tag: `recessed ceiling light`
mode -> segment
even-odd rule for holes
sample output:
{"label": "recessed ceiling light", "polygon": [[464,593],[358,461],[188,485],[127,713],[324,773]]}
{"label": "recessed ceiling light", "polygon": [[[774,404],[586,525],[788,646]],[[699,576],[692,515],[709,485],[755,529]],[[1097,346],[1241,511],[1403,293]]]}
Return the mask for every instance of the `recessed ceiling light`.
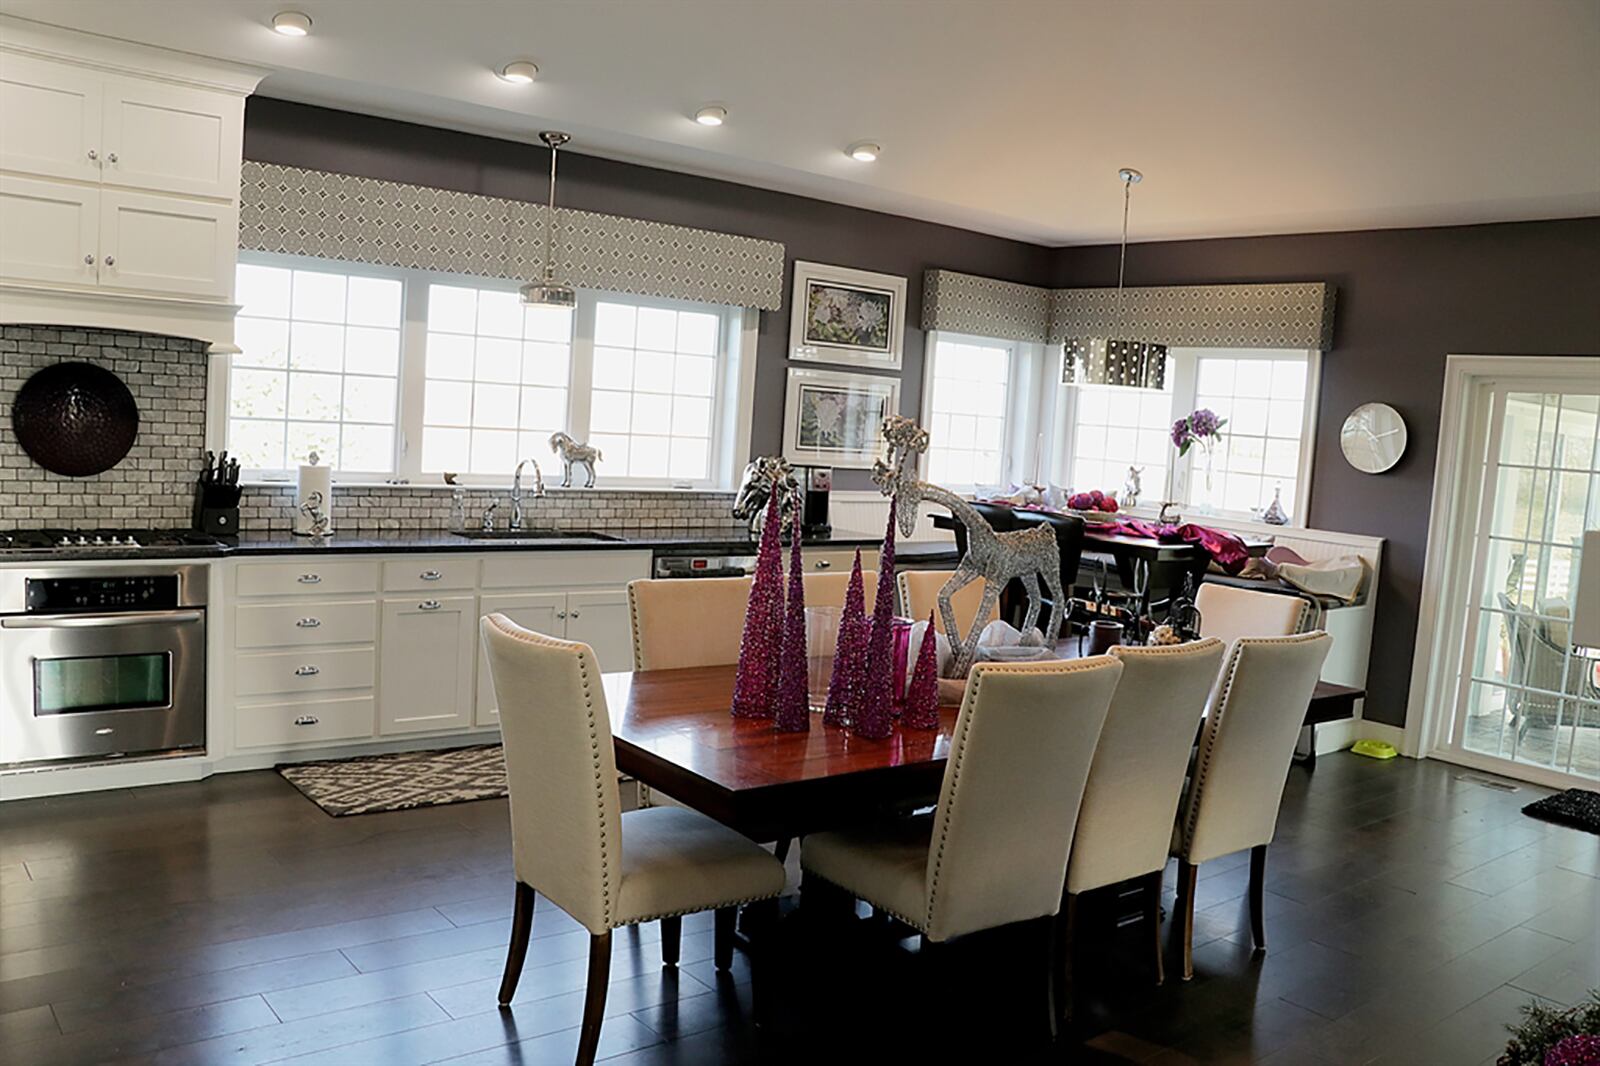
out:
{"label": "recessed ceiling light", "polygon": [[721,106],[709,105],[698,110],[694,116],[697,123],[710,127],[720,126],[725,122],[727,115],[727,110]]}
{"label": "recessed ceiling light", "polygon": [[285,11],[275,15],[272,21],[272,28],[279,34],[292,37],[303,37],[309,34],[312,25],[312,21],[309,16],[301,12],[293,11]]}
{"label": "recessed ceiling light", "polygon": [[847,148],[847,154],[852,158],[860,162],[873,162],[877,160],[881,152],[881,146],[871,142],[858,142]]}
{"label": "recessed ceiling light", "polygon": [[538,73],[538,67],[530,61],[514,61],[507,64],[496,73],[502,80],[514,84],[523,85],[531,83]]}

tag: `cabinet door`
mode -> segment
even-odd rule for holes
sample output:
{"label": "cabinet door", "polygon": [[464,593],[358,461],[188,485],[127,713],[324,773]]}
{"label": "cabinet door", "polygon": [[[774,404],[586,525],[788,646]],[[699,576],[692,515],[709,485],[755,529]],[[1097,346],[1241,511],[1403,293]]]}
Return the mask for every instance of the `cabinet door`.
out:
{"label": "cabinet door", "polygon": [[221,299],[231,295],[237,247],[237,207],[229,205],[106,189],[102,192],[99,283],[103,288],[136,290],[180,296]]}
{"label": "cabinet door", "polygon": [[129,77],[110,77],[105,82],[102,142],[102,180],[109,185],[234,201],[239,197],[239,160],[241,155],[243,99],[224,93]]}
{"label": "cabinet door", "polygon": [[35,175],[97,183],[100,179],[103,154],[99,144],[102,92],[100,75],[88,69],[42,59],[7,53],[0,57],[0,169],[25,172]]}
{"label": "cabinet door", "polygon": [[587,643],[593,649],[601,671],[624,671],[632,668],[632,630],[626,589],[601,591],[572,592],[567,595],[566,639]]}
{"label": "cabinet door", "polygon": [[58,182],[0,175],[0,277],[15,281],[94,286],[97,276],[97,254],[100,195],[94,188]]}
{"label": "cabinet door", "polygon": [[476,596],[458,596],[429,599],[414,597],[386,599],[383,604],[380,642],[379,733],[388,734],[461,728],[471,724]]}
{"label": "cabinet door", "polygon": [[[564,593],[524,593],[516,594],[485,595],[480,598],[480,616],[501,612],[518,625],[546,635],[561,637],[565,634],[567,597]],[[477,656],[477,686],[476,725],[493,725],[499,721],[497,702],[485,650],[480,646]]]}

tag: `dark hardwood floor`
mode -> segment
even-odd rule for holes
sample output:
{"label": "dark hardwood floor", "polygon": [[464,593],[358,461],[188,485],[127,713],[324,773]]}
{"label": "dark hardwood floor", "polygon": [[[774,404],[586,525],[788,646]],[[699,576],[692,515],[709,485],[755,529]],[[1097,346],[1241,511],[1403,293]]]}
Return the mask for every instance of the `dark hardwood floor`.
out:
{"label": "dark hardwood floor", "polygon": [[[929,1062],[1388,1063],[1469,1065],[1491,1061],[1504,1043],[1503,1026],[1533,996],[1570,1004],[1600,982],[1600,838],[1536,822],[1518,811],[1542,790],[1497,791],[1458,767],[1400,759],[1381,764],[1342,754],[1291,772],[1278,834],[1267,861],[1266,956],[1252,956],[1246,906],[1248,852],[1200,867],[1194,982],[1151,986],[1144,929],[1114,926],[1106,901],[1085,901],[1076,984],[1081,996],[1075,1030],[1052,1048],[1045,1042],[1043,929],[1010,929],[923,954],[878,920],[810,917],[790,906],[780,927],[770,1026],[750,1025],[749,966],[740,954],[729,976],[714,970],[711,914],[685,919],[680,967],[662,970],[655,926],[617,932],[600,1057],[619,1064],[858,1062],[876,1054]],[[538,907],[526,970],[512,1011],[494,1009],[513,899],[504,801],[333,820],[268,771],[187,784],[0,805],[0,1061],[35,1065],[96,1063],[534,1064],[571,1062],[582,1009],[588,935],[553,907]]]}

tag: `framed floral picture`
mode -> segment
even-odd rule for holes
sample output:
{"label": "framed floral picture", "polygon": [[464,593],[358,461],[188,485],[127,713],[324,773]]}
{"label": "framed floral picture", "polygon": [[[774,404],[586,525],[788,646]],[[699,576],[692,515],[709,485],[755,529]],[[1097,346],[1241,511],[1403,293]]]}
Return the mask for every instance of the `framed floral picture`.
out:
{"label": "framed floral picture", "polygon": [[801,261],[796,261],[791,312],[790,356],[797,360],[896,370],[901,369],[907,280],[903,277]]}
{"label": "framed floral picture", "polygon": [[789,369],[784,432],[784,457],[797,464],[869,469],[882,452],[881,424],[887,415],[898,413],[899,379],[888,377],[796,367]]}

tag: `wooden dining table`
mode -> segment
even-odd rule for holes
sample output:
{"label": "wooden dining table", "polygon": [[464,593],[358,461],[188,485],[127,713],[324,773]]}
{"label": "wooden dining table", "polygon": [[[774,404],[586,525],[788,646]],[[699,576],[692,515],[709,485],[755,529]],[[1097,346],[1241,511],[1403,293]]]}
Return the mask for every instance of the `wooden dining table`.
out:
{"label": "wooden dining table", "polygon": [[[816,713],[807,732],[778,732],[770,719],[738,719],[730,714],[736,667],[727,665],[685,669],[608,673],[603,676],[619,770],[757,841],[784,840],[811,832],[857,824],[879,811],[928,805],[937,800],[958,708],[941,707],[938,729],[896,728],[888,739],[863,739],[844,729],[825,725]],[[1350,716],[1362,690],[1320,682],[1305,715],[1307,724]]]}

